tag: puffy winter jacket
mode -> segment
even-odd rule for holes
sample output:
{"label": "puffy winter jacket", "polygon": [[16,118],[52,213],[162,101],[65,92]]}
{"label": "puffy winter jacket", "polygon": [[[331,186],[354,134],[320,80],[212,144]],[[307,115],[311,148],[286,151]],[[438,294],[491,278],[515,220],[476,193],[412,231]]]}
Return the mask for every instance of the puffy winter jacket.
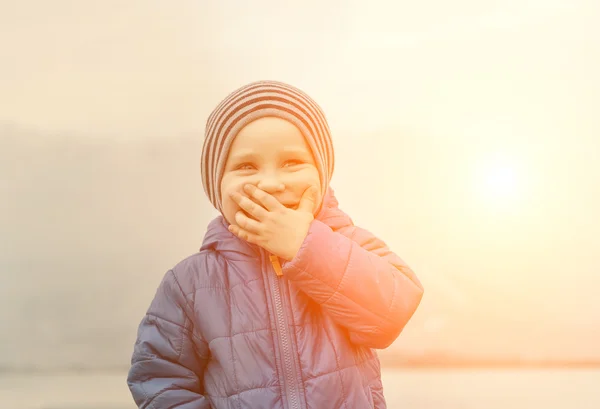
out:
{"label": "puffy winter jacket", "polygon": [[275,271],[280,264],[261,248],[241,240],[228,231],[226,222],[221,215],[210,223],[200,251],[182,261],[166,274],[139,328],[127,382],[135,401],[139,408],[222,409],[319,409],[338,408],[349,409],[386,408],[376,349],[386,348],[395,340],[420,303],[423,291],[420,283],[410,268],[381,241],[365,230],[353,225],[352,221],[340,208],[330,188],[296,257],[282,266],[282,276]]}

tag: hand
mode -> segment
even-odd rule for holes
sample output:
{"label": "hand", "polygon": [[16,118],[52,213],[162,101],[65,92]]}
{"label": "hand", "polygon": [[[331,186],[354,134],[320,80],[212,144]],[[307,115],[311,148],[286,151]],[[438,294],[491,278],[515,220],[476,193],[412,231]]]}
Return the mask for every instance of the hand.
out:
{"label": "hand", "polygon": [[306,189],[296,210],[287,208],[274,197],[268,193],[252,185],[244,185],[244,191],[250,196],[248,197],[236,192],[231,194],[232,199],[251,217],[246,216],[243,211],[238,211],[235,216],[236,225],[231,224],[228,230],[238,237],[250,243],[256,244],[271,253],[288,261],[292,260],[299,250],[308,232],[311,223],[314,219],[313,212],[317,195],[317,190],[314,186]]}

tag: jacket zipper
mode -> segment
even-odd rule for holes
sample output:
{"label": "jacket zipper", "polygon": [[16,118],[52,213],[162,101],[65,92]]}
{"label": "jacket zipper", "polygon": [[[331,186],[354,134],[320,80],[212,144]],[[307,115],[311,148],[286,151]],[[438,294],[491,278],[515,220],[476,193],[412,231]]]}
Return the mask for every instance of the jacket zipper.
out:
{"label": "jacket zipper", "polygon": [[300,409],[300,401],[297,380],[297,370],[290,343],[290,335],[288,329],[288,321],[284,309],[282,297],[282,269],[278,257],[273,255],[269,254],[270,261],[277,276],[271,280],[275,306],[279,345],[283,358],[284,385],[288,402],[289,409]]}

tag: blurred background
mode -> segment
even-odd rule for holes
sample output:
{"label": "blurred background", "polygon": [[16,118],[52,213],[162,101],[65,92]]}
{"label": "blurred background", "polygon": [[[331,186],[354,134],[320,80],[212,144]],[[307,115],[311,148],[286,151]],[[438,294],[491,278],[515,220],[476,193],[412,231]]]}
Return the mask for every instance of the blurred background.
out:
{"label": "blurred background", "polygon": [[336,168],[332,183],[341,206],[357,223],[379,236],[413,268],[427,289],[420,308],[396,343],[381,353],[389,408],[600,408],[600,307],[597,295],[600,282],[600,123],[600,5],[594,0],[446,1],[306,1],[295,4],[266,0],[250,2],[118,0],[86,1],[0,0],[0,407],[10,409],[134,408],[125,380],[138,325],[166,271],[199,248],[208,222],[218,215],[203,194],[199,169],[205,119],[218,102],[234,88],[258,79],[276,79],[299,86],[318,101],[328,116],[336,150]]}

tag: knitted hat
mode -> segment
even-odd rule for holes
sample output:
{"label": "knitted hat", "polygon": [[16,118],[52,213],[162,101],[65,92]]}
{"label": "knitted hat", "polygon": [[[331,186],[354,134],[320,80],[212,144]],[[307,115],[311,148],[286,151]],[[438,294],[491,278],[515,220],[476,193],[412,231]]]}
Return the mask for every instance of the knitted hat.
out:
{"label": "knitted hat", "polygon": [[241,129],[251,122],[263,117],[278,117],[290,122],[298,128],[305,138],[313,154],[320,179],[323,198],[327,191],[334,167],[334,152],[329,128],[324,113],[314,100],[302,91],[290,85],[275,81],[257,81],[244,86],[231,93],[216,107],[207,120],[201,162],[202,183],[207,196],[215,208],[222,212],[220,185],[231,144]]}

